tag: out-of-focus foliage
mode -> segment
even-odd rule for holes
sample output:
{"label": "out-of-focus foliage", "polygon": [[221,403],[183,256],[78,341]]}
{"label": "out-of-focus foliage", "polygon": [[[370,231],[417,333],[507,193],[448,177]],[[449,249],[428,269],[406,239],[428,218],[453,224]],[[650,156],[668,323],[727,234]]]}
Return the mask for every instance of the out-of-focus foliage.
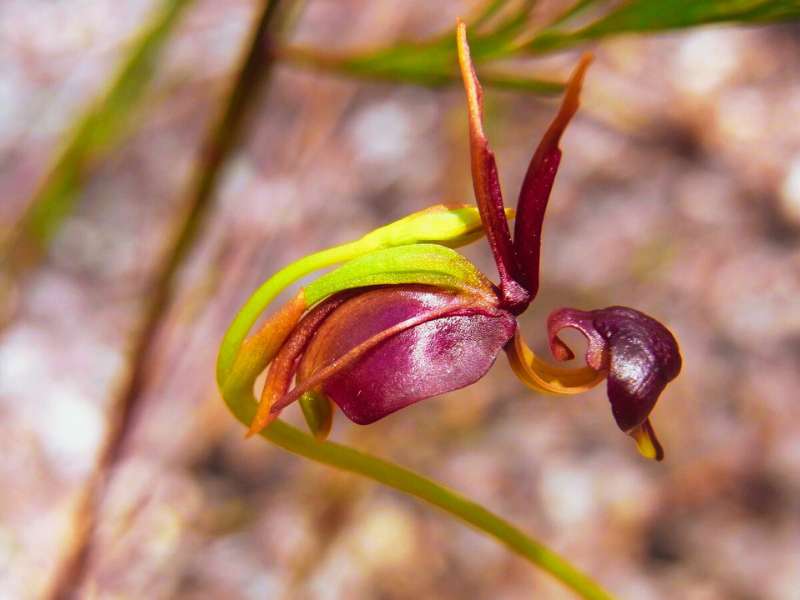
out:
{"label": "out-of-focus foliage", "polygon": [[[783,1],[763,0],[630,0],[609,11],[600,13],[597,17],[582,25],[578,29],[570,30],[566,27],[573,19],[559,20],[538,34],[521,48],[526,52],[545,52],[571,47],[582,42],[623,34],[656,32],[680,29],[715,23],[755,24],[794,20],[800,18],[800,4],[792,0]],[[577,10],[570,12],[570,17],[596,5],[609,3],[584,0],[575,5]]]}
{"label": "out-of-focus foliage", "polygon": [[[621,3],[604,0],[579,0],[553,17],[544,26],[532,24],[532,13],[537,3],[533,0],[488,0],[481,12],[470,22],[473,59],[477,64],[526,55],[547,53],[570,48],[582,43],[623,34],[660,32],[717,23],[758,24],[800,19],[800,4],[791,0],[778,1],[762,0],[628,0]],[[331,55],[306,48],[292,47],[285,50],[285,56],[299,63],[352,75],[436,86],[456,79],[455,54],[452,30],[431,39],[415,43],[405,42],[379,49],[343,55]],[[559,82],[535,77],[523,72],[504,72],[493,69],[481,70],[481,78],[485,85],[518,89],[543,94],[557,93],[563,88]]]}
{"label": "out-of-focus foliage", "polygon": [[[532,14],[537,5],[535,0],[488,0],[470,21],[470,36],[474,61],[482,65],[481,78],[484,85],[514,89],[545,95],[559,92],[564,88],[560,82],[522,72],[514,72],[486,64],[509,58],[555,52],[587,42],[626,33],[658,32],[724,22],[753,24],[800,19],[800,4],[791,0],[629,0],[620,4],[603,0],[580,0],[554,15],[545,26],[533,26]],[[65,216],[70,213],[81,188],[83,178],[91,163],[112,146],[150,81],[161,49],[170,36],[181,12],[192,0],[165,0],[162,8],[151,23],[147,24],[106,92],[79,120],[73,128],[73,133],[34,197],[13,241],[17,242],[16,257],[25,257],[30,249],[37,250],[47,243]],[[442,85],[457,80],[456,58],[453,29],[420,42],[404,42],[371,51],[338,55],[290,45],[279,50],[279,57],[294,63],[338,72],[352,76],[426,85]],[[215,168],[205,176],[213,182]],[[218,156],[217,166],[224,164],[224,156]],[[233,90],[234,97],[242,96],[238,90]]]}
{"label": "out-of-focus foliage", "polygon": [[195,0],[164,0],[160,9],[142,29],[115,76],[103,94],[76,122],[58,157],[37,191],[20,226],[21,234],[27,239],[42,245],[50,239],[65,216],[69,214],[80,191],[86,171],[96,159],[114,145],[155,74],[162,49],[179,21],[180,14]]}
{"label": "out-of-focus foliage", "polygon": [[[377,50],[349,55],[322,54],[308,48],[290,47],[283,51],[284,57],[302,64],[336,70],[349,75],[428,85],[439,85],[458,80],[454,31],[450,30],[429,40],[416,43],[404,42]],[[515,54],[517,50],[516,42],[529,27],[529,16],[535,2],[527,0],[508,10],[510,3],[506,0],[493,0],[487,3],[483,11],[470,21],[470,36],[473,59],[478,63]],[[543,94],[558,93],[563,87],[559,82],[533,77],[528,74],[482,71],[481,80],[486,85],[513,88]]]}

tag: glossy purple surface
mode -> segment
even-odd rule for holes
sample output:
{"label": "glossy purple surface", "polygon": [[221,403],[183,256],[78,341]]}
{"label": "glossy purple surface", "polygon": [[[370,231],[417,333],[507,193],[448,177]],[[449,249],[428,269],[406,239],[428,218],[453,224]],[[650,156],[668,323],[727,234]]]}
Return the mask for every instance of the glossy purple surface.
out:
{"label": "glossy purple surface", "polygon": [[488,306],[463,307],[463,299],[450,293],[420,286],[395,286],[367,291],[346,302],[324,322],[309,345],[300,370],[307,370],[309,360],[313,371],[325,366],[362,342],[403,321],[428,311],[453,305],[454,312],[401,332],[381,343],[355,362],[323,383],[322,389],[353,422],[364,424],[370,423],[415,402],[469,385],[482,377],[491,366],[500,350],[513,335],[517,323],[510,313]]}
{"label": "glossy purple surface", "polygon": [[561,150],[557,147],[542,149],[542,159],[538,160],[536,154],[530,165],[523,182],[517,206],[517,216],[515,222],[514,243],[520,268],[521,282],[533,298],[538,294],[541,239],[543,222],[549,198],[561,158]]}
{"label": "glossy purple surface", "polygon": [[519,267],[520,282],[529,293],[531,301],[536,296],[539,286],[539,272],[541,237],[543,221],[549,198],[562,155],[559,145],[561,137],[577,110],[584,76],[592,58],[590,54],[584,54],[570,77],[565,94],[558,112],[543,136],[531,160],[522,185],[517,205],[517,214],[514,233],[514,248]]}
{"label": "glossy purple surface", "polygon": [[563,327],[573,327],[582,332],[589,341],[586,358],[587,364],[596,369],[608,370],[607,385],[608,395],[616,422],[623,431],[627,431],[640,424],[646,419],[666,385],[679,374],[682,363],[679,347],[673,335],[658,321],[636,310],[620,306],[613,306],[604,309],[585,311],[573,309],[561,309],[552,314],[548,320],[552,347],[557,357],[564,347],[556,335]]}

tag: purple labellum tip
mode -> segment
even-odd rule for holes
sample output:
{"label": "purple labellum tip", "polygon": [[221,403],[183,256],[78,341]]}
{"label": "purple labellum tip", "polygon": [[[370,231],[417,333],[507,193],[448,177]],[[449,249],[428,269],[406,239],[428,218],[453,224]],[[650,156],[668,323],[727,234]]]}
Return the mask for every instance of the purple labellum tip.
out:
{"label": "purple labellum tip", "polygon": [[658,321],[634,309],[618,306],[588,312],[572,309],[560,309],[547,319],[551,346],[555,355],[563,354],[564,344],[556,337],[559,330],[570,326],[581,332],[588,340],[586,361],[592,368],[607,371],[607,390],[614,417],[620,429],[632,435],[641,449],[644,445],[650,444],[653,456],[663,455],[648,417],[663,390],[680,372],[682,361],[678,345],[673,335]]}

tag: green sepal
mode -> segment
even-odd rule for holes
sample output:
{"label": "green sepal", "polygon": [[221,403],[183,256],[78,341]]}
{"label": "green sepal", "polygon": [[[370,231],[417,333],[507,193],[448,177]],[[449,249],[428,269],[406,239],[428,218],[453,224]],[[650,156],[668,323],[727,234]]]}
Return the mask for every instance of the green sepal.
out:
{"label": "green sepal", "polygon": [[[484,235],[478,207],[465,205],[436,205],[424,210],[413,213],[388,225],[376,229],[362,237],[360,241],[380,247],[390,247],[422,243],[436,243],[453,248],[460,247],[478,239]],[[512,219],[515,212],[511,209],[506,209],[507,218]]]}
{"label": "green sepal", "polygon": [[415,244],[379,250],[351,260],[335,270],[320,277],[305,288],[305,299],[310,306],[333,294],[344,290],[377,285],[417,284],[430,285],[486,297],[492,295],[492,286],[482,273],[468,260],[453,250],[437,244]]}

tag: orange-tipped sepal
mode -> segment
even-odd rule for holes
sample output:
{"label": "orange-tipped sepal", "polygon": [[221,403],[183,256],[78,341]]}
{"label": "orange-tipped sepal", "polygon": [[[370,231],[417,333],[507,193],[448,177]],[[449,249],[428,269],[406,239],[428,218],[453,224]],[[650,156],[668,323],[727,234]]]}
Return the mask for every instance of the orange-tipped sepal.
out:
{"label": "orange-tipped sepal", "polygon": [[594,59],[591,53],[587,52],[582,54],[567,83],[564,97],[557,114],[545,133],[537,149],[537,154],[544,154],[550,149],[558,146],[561,137],[567,126],[579,108],[581,92],[586,71]]}
{"label": "orange-tipped sepal", "polygon": [[284,342],[297,324],[307,308],[303,290],[300,290],[297,295],[285,304],[276,312],[267,318],[256,333],[249,337],[242,345],[237,355],[233,366],[222,387],[225,393],[252,387],[257,377],[267,366],[277,354]]}
{"label": "orange-tipped sepal", "polygon": [[[350,292],[343,292],[330,297],[312,309],[292,330],[283,343],[271,364],[261,396],[256,414],[245,437],[258,433],[273,421],[281,410],[274,410],[276,402],[287,394],[296,372],[299,358],[305,350],[307,345],[321,324],[335,310],[350,296]],[[303,373],[299,373],[302,380]]]}
{"label": "orange-tipped sepal", "polygon": [[471,170],[475,195],[488,243],[494,256],[500,279],[500,291],[503,304],[518,314],[528,305],[529,297],[519,284],[519,269],[506,216],[495,158],[490,148],[483,128],[482,117],[482,90],[473,64],[467,39],[466,25],[459,19],[457,25],[457,53],[467,101],[470,142]]}

